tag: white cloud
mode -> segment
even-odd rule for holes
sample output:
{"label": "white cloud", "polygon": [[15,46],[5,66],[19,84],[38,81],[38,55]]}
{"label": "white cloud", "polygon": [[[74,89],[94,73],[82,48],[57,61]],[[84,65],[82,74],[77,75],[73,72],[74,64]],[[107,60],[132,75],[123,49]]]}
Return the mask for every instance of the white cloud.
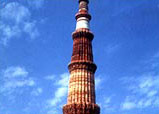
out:
{"label": "white cloud", "polygon": [[[58,81],[57,79],[54,85],[58,87],[57,88],[54,92],[54,97],[48,100],[47,99],[47,103],[48,113],[46,114],[55,114],[59,111],[56,110],[59,109],[55,106],[59,105],[59,106],[63,104],[61,104],[64,99],[65,98],[66,98],[68,90],[69,77],[69,73],[64,73],[60,75],[60,79]],[[54,79],[55,75],[50,75],[45,78],[45,79],[53,81],[55,81]]]}
{"label": "white cloud", "polygon": [[39,33],[36,27],[36,23],[35,19],[33,22],[30,18],[31,16],[31,14],[28,8],[24,6],[17,2],[11,2],[3,6],[5,7],[1,9],[0,14],[1,19],[0,26],[0,31],[1,33],[0,40],[3,45],[7,45],[10,40],[14,38],[21,38],[22,33],[26,33],[31,39],[35,38],[39,36]]}
{"label": "white cloud", "polygon": [[155,105],[158,106],[159,106],[159,98],[158,96],[154,102]]}
{"label": "white cloud", "polygon": [[148,92],[147,96],[150,97],[156,96],[155,95],[159,92],[157,90],[153,90],[149,92]]}
{"label": "white cloud", "polygon": [[47,114],[59,114],[57,110],[58,109],[53,109],[49,111],[48,110]]}
{"label": "white cloud", "polygon": [[139,108],[154,107],[158,107],[159,105],[157,102],[158,102],[159,96],[159,76],[153,76],[155,75],[149,76],[145,76],[147,75],[140,77],[136,78],[135,77],[133,81],[129,81],[126,83],[124,83],[130,86],[127,86],[128,89],[131,94],[130,97],[133,98],[128,100],[126,99],[122,104],[122,108],[127,110],[135,108]]}
{"label": "white cloud", "polygon": [[156,53],[149,58],[149,60],[142,61],[145,63],[144,66],[146,68],[148,69],[146,70],[152,70],[153,72],[158,70],[155,69],[159,69],[159,61],[158,63],[159,59],[159,52]]}
{"label": "white cloud", "polygon": [[0,23],[0,31],[1,33],[0,40],[3,45],[7,45],[8,41],[12,39],[14,37],[19,37],[20,36],[22,31],[21,30],[17,25],[15,25],[11,26],[3,23]]}
{"label": "white cloud", "polygon": [[3,71],[4,77],[8,78],[19,77],[25,77],[29,74],[28,73],[23,67],[17,66],[15,67],[10,67]]}
{"label": "white cloud", "polygon": [[132,109],[136,107],[136,104],[132,102],[126,101],[128,102],[124,102],[122,106],[122,107],[124,110],[128,110]]}
{"label": "white cloud", "polygon": [[57,89],[55,93],[55,97],[53,99],[49,100],[50,107],[51,106],[55,106],[60,102],[63,100],[61,99],[67,95],[67,88],[65,87],[61,87]]}
{"label": "white cloud", "polygon": [[[104,88],[103,84],[107,81],[108,81],[110,77],[107,75],[105,76],[101,75],[103,76],[100,75],[96,76],[95,77],[95,88],[97,92],[99,90],[100,92],[100,89],[104,89],[103,86]],[[103,77],[104,77],[104,78],[103,79]]]}
{"label": "white cloud", "polygon": [[39,96],[43,91],[43,89],[41,88],[37,88],[30,93],[34,96]]}
{"label": "white cloud", "polygon": [[13,67],[13,66],[11,67],[6,68],[8,69],[3,70],[1,74],[2,74],[1,80],[2,82],[0,88],[0,93],[6,95],[11,95],[13,93],[18,89],[24,87],[31,87],[35,85],[35,81],[31,78],[28,77],[28,73],[25,69],[25,68],[18,66]]}
{"label": "white cloud", "polygon": [[46,0],[27,0],[30,6],[34,8],[37,8],[38,9],[42,7],[45,1]]}
{"label": "white cloud", "polygon": [[30,36],[30,38],[34,39],[35,38],[39,36],[39,33],[36,27],[36,22],[35,21],[33,22],[28,22],[24,24],[24,32],[28,33]]}
{"label": "white cloud", "polygon": [[114,52],[119,49],[121,45],[119,44],[110,44],[112,45],[108,45],[105,49],[106,53],[109,54],[113,53]]}
{"label": "white cloud", "polygon": [[104,99],[105,101],[105,103],[109,104],[111,100],[111,97],[106,98]]}
{"label": "white cloud", "polygon": [[101,108],[101,112],[106,113],[110,113],[108,114],[116,112],[118,108],[117,107],[116,103],[113,103],[113,99],[115,99],[114,95],[108,96],[105,94],[103,94],[103,95],[99,97],[100,102],[99,100],[97,103],[100,107]]}
{"label": "white cloud", "polygon": [[110,97],[104,97],[104,98],[101,104],[102,107],[108,110],[109,109],[111,109],[111,105],[110,107],[111,103],[110,105],[112,98]]}
{"label": "white cloud", "polygon": [[67,73],[62,74],[60,77],[62,78],[56,82],[56,85],[58,85],[62,87],[67,87],[68,86],[69,78],[69,74]]}
{"label": "white cloud", "polygon": [[154,107],[158,107],[159,105],[159,76],[158,67],[153,67],[152,65],[156,63],[159,58],[158,53],[145,62],[149,67],[146,66],[147,71],[139,75],[129,77],[125,77],[121,80],[126,88],[128,89],[129,97],[129,99],[125,98],[127,99],[121,104],[123,109],[125,109],[129,110],[135,108],[141,108]]}
{"label": "white cloud", "polygon": [[100,86],[103,80],[102,80],[101,76],[95,76],[95,88],[96,90],[100,89],[101,86]]}
{"label": "white cloud", "polygon": [[95,81],[96,87],[99,87],[101,82],[101,78],[99,77],[95,77]]}
{"label": "white cloud", "polygon": [[59,87],[58,88],[57,90],[56,90],[54,94],[54,98],[49,100],[48,99],[49,106],[52,106],[50,107],[55,106],[62,101],[63,98],[67,96],[68,86],[69,78],[69,74],[67,73],[65,73],[60,76],[60,80],[59,80],[54,84]]}
{"label": "white cloud", "polygon": [[50,80],[53,81],[54,80],[56,76],[54,75],[49,75],[45,77],[46,80]]}
{"label": "white cloud", "polygon": [[10,2],[12,3],[8,3],[3,9],[2,8],[0,13],[2,18],[2,19],[10,21],[15,21],[17,23],[21,23],[23,21],[27,20],[30,16],[31,15],[29,10],[27,8],[16,2]]}

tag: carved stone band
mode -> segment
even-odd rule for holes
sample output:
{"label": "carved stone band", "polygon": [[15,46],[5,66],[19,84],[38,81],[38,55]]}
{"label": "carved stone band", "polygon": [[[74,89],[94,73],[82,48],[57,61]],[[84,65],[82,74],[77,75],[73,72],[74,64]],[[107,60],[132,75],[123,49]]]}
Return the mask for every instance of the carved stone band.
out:
{"label": "carved stone band", "polygon": [[90,31],[88,30],[90,29],[84,28],[80,28],[82,29],[78,29],[74,32],[72,34],[73,39],[77,38],[81,38],[84,37],[90,39],[92,41],[94,37],[93,33]]}
{"label": "carved stone band", "polygon": [[90,71],[92,71],[94,74],[97,68],[97,66],[92,62],[73,62],[69,64],[68,67],[70,72],[77,69],[84,69]]}
{"label": "carved stone band", "polygon": [[67,104],[69,105],[65,105],[63,108],[63,114],[100,114],[100,109],[98,105],[94,104]]}

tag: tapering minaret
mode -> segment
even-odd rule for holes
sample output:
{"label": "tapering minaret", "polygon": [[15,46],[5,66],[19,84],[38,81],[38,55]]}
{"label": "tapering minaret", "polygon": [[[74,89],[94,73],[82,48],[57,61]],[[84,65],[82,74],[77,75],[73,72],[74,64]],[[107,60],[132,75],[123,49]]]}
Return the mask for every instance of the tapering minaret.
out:
{"label": "tapering minaret", "polygon": [[95,89],[95,79],[94,74],[96,70],[97,67],[93,61],[92,45],[92,41],[94,37],[93,33],[90,31],[89,22],[91,20],[91,16],[88,12],[88,5],[89,1],[87,0],[79,0],[79,10],[76,16],[77,23],[75,33],[74,31],[72,35],[73,39],[73,53],[71,58],[71,62],[68,66],[70,74],[69,87],[67,102],[67,103],[63,108],[63,114],[100,114],[100,109],[98,105],[96,104]]}

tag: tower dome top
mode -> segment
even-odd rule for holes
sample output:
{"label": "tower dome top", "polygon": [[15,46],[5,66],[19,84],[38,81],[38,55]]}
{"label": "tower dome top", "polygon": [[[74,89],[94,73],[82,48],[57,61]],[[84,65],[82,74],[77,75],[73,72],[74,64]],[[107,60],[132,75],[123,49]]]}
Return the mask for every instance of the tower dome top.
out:
{"label": "tower dome top", "polygon": [[79,0],[79,4],[81,1],[84,1],[88,3],[89,3],[89,0]]}

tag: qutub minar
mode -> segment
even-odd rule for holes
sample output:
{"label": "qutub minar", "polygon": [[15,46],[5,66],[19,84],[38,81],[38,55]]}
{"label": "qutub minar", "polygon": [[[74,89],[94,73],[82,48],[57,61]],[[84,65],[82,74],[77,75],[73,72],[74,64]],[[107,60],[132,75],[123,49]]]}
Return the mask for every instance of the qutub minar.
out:
{"label": "qutub minar", "polygon": [[63,106],[63,114],[100,114],[100,109],[98,105],[96,104],[95,87],[95,78],[94,74],[96,70],[97,67],[93,61],[92,45],[92,41],[94,37],[93,33],[90,31],[89,26],[89,21],[91,20],[91,16],[88,12],[88,5],[89,1],[87,0],[79,0],[79,10],[76,16],[77,23],[75,33],[74,31],[72,35],[73,39],[73,53],[71,58],[71,62],[68,66],[70,74],[69,87],[67,100],[67,104]]}

